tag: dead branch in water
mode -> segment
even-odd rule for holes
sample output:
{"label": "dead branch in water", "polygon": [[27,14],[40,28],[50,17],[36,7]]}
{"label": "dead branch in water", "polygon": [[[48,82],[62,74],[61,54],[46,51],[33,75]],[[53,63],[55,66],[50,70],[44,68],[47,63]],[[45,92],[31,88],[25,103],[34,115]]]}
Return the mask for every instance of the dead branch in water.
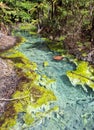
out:
{"label": "dead branch in water", "polygon": [[15,98],[9,99],[1,98],[0,101],[12,101],[19,100],[29,97],[31,95],[26,95],[26,96]]}

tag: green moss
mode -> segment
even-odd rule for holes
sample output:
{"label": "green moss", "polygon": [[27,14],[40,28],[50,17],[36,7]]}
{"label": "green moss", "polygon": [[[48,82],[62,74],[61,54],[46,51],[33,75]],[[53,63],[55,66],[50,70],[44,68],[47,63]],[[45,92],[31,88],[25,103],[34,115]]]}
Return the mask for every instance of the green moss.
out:
{"label": "green moss", "polygon": [[[13,98],[22,97],[27,96],[25,95],[29,96],[23,99],[23,100],[20,104],[20,102],[16,104],[14,104],[15,110],[17,112],[22,112],[19,110],[25,111],[27,106],[29,105],[33,105],[31,106],[35,108],[38,107],[40,107],[44,104],[46,104],[51,101],[55,101],[56,99],[56,98],[52,91],[50,90],[45,89],[47,88],[41,87],[38,85],[34,84],[31,82],[32,83],[25,84],[25,88],[23,84],[22,88],[23,86],[23,91],[22,89],[18,91],[17,91],[13,94]],[[23,102],[24,105],[22,105],[22,102]],[[19,107],[20,105],[20,109]]]}
{"label": "green moss", "polygon": [[53,108],[47,110],[43,113],[44,112],[38,112],[36,113],[36,117],[39,119],[43,118],[49,115],[53,112],[58,112],[59,111],[59,107],[58,106],[54,106]]}
{"label": "green moss", "polygon": [[[18,73],[20,74],[21,73],[25,74],[23,75],[29,78],[33,77],[32,76],[32,72],[34,76],[34,73],[33,73],[37,68],[37,64],[33,62],[31,62],[20,52],[16,50],[10,49],[12,50],[6,51],[6,52],[1,54],[1,57],[5,58],[10,59],[14,62],[16,70],[17,69],[22,71]],[[35,75],[36,77],[36,74]]]}
{"label": "green moss", "polygon": [[85,61],[81,62],[78,64],[78,66],[75,71],[69,71],[67,72],[67,76],[68,76],[71,82],[74,86],[78,84],[81,85],[82,85],[82,86],[86,91],[85,85],[87,85],[94,90],[94,77],[92,72],[90,71],[94,69],[89,65],[88,66],[88,62],[83,62]]}
{"label": "green moss", "polygon": [[[31,111],[33,108],[36,112],[37,114],[37,109],[42,107],[42,105],[48,105],[50,101],[51,102],[56,100],[56,98],[53,92],[52,91],[47,89],[47,87],[45,88],[42,86],[37,85],[41,82],[44,82],[46,87],[49,84],[53,83],[53,80],[49,78],[46,76],[41,76],[34,71],[37,69],[37,64],[28,60],[28,58],[26,57],[20,52],[15,49],[10,49],[10,50],[5,52],[1,54],[1,57],[8,59],[11,59],[13,62],[18,75],[21,80],[21,81],[17,87],[17,88],[16,92],[12,95],[12,98],[15,99],[10,106],[12,107],[8,109],[7,110],[8,116],[4,115],[5,119],[2,120],[2,124],[1,127],[2,129],[8,127],[6,128],[10,128],[15,125],[17,115],[19,114],[17,113],[23,112],[25,113],[24,120],[27,125],[29,125],[33,123],[36,119],[36,115],[35,117],[32,117]],[[45,63],[46,65],[44,66],[47,66],[47,63]],[[32,108],[31,110],[27,108]],[[9,114],[12,112],[13,114]],[[22,98],[23,96],[23,100]],[[13,115],[13,117],[11,116]]]}
{"label": "green moss", "polygon": [[40,83],[41,85],[47,87],[45,88],[49,88],[50,85],[56,82],[56,80],[54,79],[52,79],[46,76],[47,75],[42,75],[41,78]]}
{"label": "green moss", "polygon": [[47,105],[47,103],[51,101],[55,101],[56,99],[56,98],[52,91],[46,89],[35,84],[29,83],[31,84],[27,83],[29,84],[25,84],[25,86],[23,85],[22,87],[24,88],[20,90],[15,92],[13,95],[13,98],[23,97],[27,95],[29,97],[27,97],[22,100],[21,101],[21,102],[14,103],[13,108],[14,106],[14,108],[17,113],[25,111],[23,112],[27,112],[27,109],[30,104],[33,108],[37,108],[40,107],[44,104]]}
{"label": "green moss", "polygon": [[48,102],[56,100],[56,98],[54,94],[52,93],[54,92],[49,91],[45,91],[41,98],[39,98],[34,106],[34,107],[38,107],[44,104],[47,104]]}
{"label": "green moss", "polygon": [[[12,96],[12,98],[16,99],[12,104],[11,108],[13,109],[14,116],[12,117],[17,117],[18,113],[23,112],[25,112],[24,120],[27,125],[29,125],[33,123],[35,121],[36,117],[32,117],[31,113],[30,112],[32,109],[28,111],[29,106],[31,106],[31,108],[35,109],[35,111],[43,105],[47,105],[49,102],[57,100],[54,94],[51,90],[47,90],[47,89],[38,85],[40,82],[42,77],[42,82],[45,82],[45,85],[52,83],[52,79],[51,79],[46,76],[39,77],[41,76],[34,71],[38,68],[37,67],[36,63],[31,62],[20,52],[16,50],[10,49],[12,50],[7,51],[1,54],[3,58],[11,59],[14,63],[18,76],[20,77],[22,82],[20,82],[15,93]],[[1,128],[10,128],[15,125],[16,119],[16,118],[9,119],[11,118],[11,115],[7,117],[5,115],[6,120],[3,120],[3,122]],[[11,113],[10,110],[11,109],[7,109],[8,113]],[[23,96],[23,100],[22,98]]]}
{"label": "green moss", "polygon": [[15,119],[7,118],[5,121],[5,122],[2,126],[1,130],[8,130],[13,127],[16,123],[16,120]]}
{"label": "green moss", "polygon": [[15,110],[17,113],[25,111],[24,110],[24,109],[21,103],[22,102],[17,102],[19,103],[16,103],[12,106],[16,109]]}
{"label": "green moss", "polygon": [[58,53],[63,53],[63,54],[67,52],[65,51],[67,50],[63,49],[63,43],[62,42],[52,43],[54,42],[48,44],[48,45],[51,51],[60,52]]}
{"label": "green moss", "polygon": [[17,45],[22,43],[26,42],[26,38],[25,38],[21,36],[19,38],[17,35]]}
{"label": "green moss", "polygon": [[25,114],[24,118],[25,124],[30,125],[34,122],[34,118],[30,115],[32,114]]}
{"label": "green moss", "polygon": [[61,36],[59,37],[59,41],[64,41],[66,37],[64,34],[63,36]]}
{"label": "green moss", "polygon": [[37,86],[32,89],[35,89],[35,94],[33,90],[32,92],[32,97],[34,101],[34,104],[31,105],[34,107],[39,107],[43,105],[44,104],[46,104],[51,101],[55,101],[56,99],[56,98],[52,91],[50,90],[48,90],[42,87],[38,86]]}
{"label": "green moss", "polygon": [[[48,105],[49,102],[57,100],[56,99],[56,98],[52,91],[48,90],[45,88],[35,84],[29,81],[30,82],[21,82],[18,87],[16,92],[12,95],[12,98],[16,98],[16,99],[18,98],[19,100],[15,100],[14,103],[13,101],[11,106],[10,104],[9,110],[11,110],[11,112],[15,115],[12,117],[16,117],[20,112],[25,112],[25,114],[23,120],[24,120],[26,125],[29,125],[36,121],[36,118],[39,118],[39,120],[41,115],[41,117],[45,116],[52,111],[56,111],[57,109],[57,107],[53,108],[54,109],[49,109],[49,111],[45,113],[44,111],[44,114],[40,112],[39,115],[37,109],[42,107],[42,105]],[[11,119],[8,121],[9,117],[11,118],[10,111],[8,111],[8,115],[7,118],[5,114],[6,119],[2,125],[1,129],[2,128],[6,128],[7,125],[9,129],[10,127],[11,129],[11,126],[15,125],[14,122],[16,122],[16,118]],[[32,116],[31,112],[33,109],[36,113],[34,117]],[[22,97],[26,97],[22,99],[21,99]],[[12,110],[13,108],[13,112]]]}
{"label": "green moss", "polygon": [[13,102],[9,103],[6,107],[6,110],[2,116],[0,118],[0,129],[3,130],[8,130],[13,127],[16,123],[17,115],[16,116],[15,111],[13,107]]}
{"label": "green moss", "polygon": [[49,66],[49,65],[48,61],[44,61],[43,66],[45,67]]}
{"label": "green moss", "polygon": [[[21,100],[17,100],[19,101],[13,103],[13,107],[15,111],[15,115],[16,115],[20,112],[25,112],[25,115],[23,120],[25,121],[26,125],[31,125],[34,121],[35,123],[36,118],[40,118],[40,116],[44,113],[40,113],[37,115],[37,108],[41,108],[43,104],[44,105],[48,105],[49,102],[57,100],[56,99],[56,98],[52,91],[46,89],[42,87],[35,84],[32,84],[32,82],[30,83],[26,83],[22,85],[20,83],[21,87],[21,90],[20,88],[13,94],[12,98],[16,98],[21,97],[21,98],[27,95],[28,97],[25,98]],[[36,113],[36,115],[33,117],[31,113],[31,112],[33,109]],[[57,109],[57,107],[53,108],[54,109],[47,111],[49,112],[58,110]]]}

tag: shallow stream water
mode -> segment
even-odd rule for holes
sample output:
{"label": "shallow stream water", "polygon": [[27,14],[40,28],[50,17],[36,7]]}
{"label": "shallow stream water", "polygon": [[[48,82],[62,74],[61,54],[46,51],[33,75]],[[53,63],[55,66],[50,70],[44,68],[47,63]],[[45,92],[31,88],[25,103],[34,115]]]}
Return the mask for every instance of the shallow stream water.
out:
{"label": "shallow stream water", "polygon": [[[42,40],[40,36],[36,36],[27,34],[27,32],[21,33],[22,32],[18,32],[18,35],[20,35],[26,38],[27,40],[25,43],[21,44],[19,48],[17,49],[21,52],[31,61],[35,62],[37,64],[38,68],[36,71],[39,75],[45,75],[50,78],[55,80],[55,82],[49,86],[44,85],[45,88],[48,89],[52,90],[55,95],[57,99],[55,102],[51,102],[49,105],[50,108],[53,108],[53,106],[58,106],[59,110],[51,113],[48,113],[47,116],[46,116],[40,120],[37,121],[32,125],[25,128],[22,128],[22,125],[17,126],[13,127],[17,129],[15,130],[94,130],[94,103],[93,99],[92,94],[88,92],[88,93],[83,90],[81,86],[74,87],[71,83],[66,75],[66,72],[69,70],[74,70],[76,66],[75,65],[74,63],[69,60],[71,59],[65,58],[61,61],[57,61],[53,60],[53,56],[58,55],[58,54],[59,53],[50,51],[50,50],[45,42],[45,41]],[[49,64],[46,66],[44,66],[43,63],[46,62]],[[41,111],[45,111],[44,108],[41,108]],[[39,85],[43,85],[41,81]]]}

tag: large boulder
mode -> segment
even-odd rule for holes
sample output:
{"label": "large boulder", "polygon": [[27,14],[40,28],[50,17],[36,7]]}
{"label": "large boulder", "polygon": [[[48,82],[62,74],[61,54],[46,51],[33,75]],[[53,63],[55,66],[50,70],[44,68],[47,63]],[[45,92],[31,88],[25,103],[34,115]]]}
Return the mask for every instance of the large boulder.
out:
{"label": "large boulder", "polygon": [[12,61],[4,59],[1,59],[0,57],[0,116],[5,110],[6,104],[9,102],[1,99],[7,99],[11,98],[11,96],[15,90],[18,83],[18,78],[13,65]]}
{"label": "large boulder", "polygon": [[3,51],[8,49],[14,46],[17,42],[17,37],[9,36],[0,32],[0,51]]}

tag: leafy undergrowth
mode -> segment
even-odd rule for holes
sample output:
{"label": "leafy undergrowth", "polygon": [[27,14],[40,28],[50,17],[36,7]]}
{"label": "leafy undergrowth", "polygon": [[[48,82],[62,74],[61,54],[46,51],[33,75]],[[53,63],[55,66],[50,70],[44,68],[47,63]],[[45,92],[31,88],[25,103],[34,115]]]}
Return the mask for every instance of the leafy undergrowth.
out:
{"label": "leafy undergrowth", "polygon": [[[56,98],[54,94],[51,90],[47,89],[47,85],[48,86],[54,82],[54,80],[50,79],[46,76],[45,75],[41,76],[39,75],[35,72],[37,69],[37,64],[33,62],[31,62],[20,52],[15,49],[11,49],[11,50],[5,52],[1,54],[1,57],[4,58],[10,59],[14,62],[15,68],[19,77],[19,81],[20,81],[16,91],[12,96],[11,98],[13,99],[8,105],[4,114],[1,118],[0,121],[0,128],[3,130],[7,130],[12,129],[15,124],[17,124],[18,117],[19,113],[23,113],[23,117],[24,127],[29,126],[27,125],[32,125],[36,120],[40,120],[44,117],[48,115],[53,111],[57,111],[59,109],[56,106],[52,108],[49,107],[50,102],[52,102],[56,101]],[[44,111],[41,111],[41,108],[44,107]],[[41,86],[39,85],[41,82]],[[46,88],[44,87],[45,85],[46,87]]]}
{"label": "leafy undergrowth", "polygon": [[77,66],[76,70],[72,71],[68,71],[67,74],[67,75],[69,78],[71,82],[74,86],[78,85],[82,85],[82,86],[87,92],[86,86],[89,86],[93,91],[94,89],[94,71],[93,67],[88,64],[88,62],[81,61],[81,62],[77,64]]}

